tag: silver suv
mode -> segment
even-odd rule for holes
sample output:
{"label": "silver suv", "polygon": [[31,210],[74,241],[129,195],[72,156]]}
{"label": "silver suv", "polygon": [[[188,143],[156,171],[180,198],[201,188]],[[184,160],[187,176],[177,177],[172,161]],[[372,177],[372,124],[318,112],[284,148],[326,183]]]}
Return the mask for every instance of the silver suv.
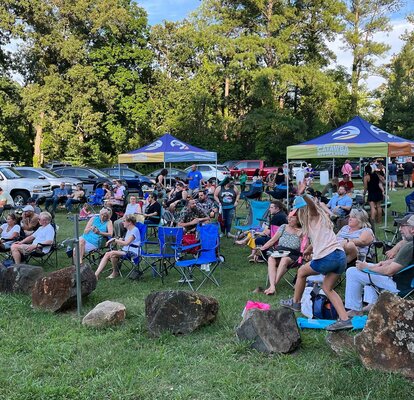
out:
{"label": "silver suv", "polygon": [[41,181],[33,179],[25,178],[17,171],[13,168],[9,167],[0,167],[0,185],[2,189],[10,194],[16,206],[24,205],[30,196],[36,199],[40,197],[49,197],[53,195],[49,181]]}
{"label": "silver suv", "polygon": [[51,188],[52,190],[59,187],[62,182],[65,182],[65,186],[67,190],[72,190],[78,184],[83,184],[80,180],[75,178],[65,177],[62,176],[53,171],[49,170],[45,168],[25,167],[16,167],[15,170],[17,170],[22,176],[26,178],[39,179],[50,182]]}

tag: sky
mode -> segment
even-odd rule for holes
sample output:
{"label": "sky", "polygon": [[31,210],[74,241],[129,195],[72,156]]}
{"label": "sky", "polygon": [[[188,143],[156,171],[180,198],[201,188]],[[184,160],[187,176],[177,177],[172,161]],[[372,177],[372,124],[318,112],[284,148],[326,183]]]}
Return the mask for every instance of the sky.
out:
{"label": "sky", "polygon": [[[184,19],[200,5],[201,0],[137,0],[137,3],[147,11],[150,25],[160,23],[164,20],[172,21],[176,21]],[[392,17],[393,32],[388,33],[384,33],[377,36],[376,39],[391,45],[391,50],[386,54],[384,58],[377,60],[377,64],[387,63],[393,55],[399,52],[402,46],[403,42],[399,37],[408,29],[412,29],[404,18],[408,13],[414,13],[414,0],[406,0],[406,4],[400,11],[400,12]],[[350,53],[342,49],[342,44],[340,38],[328,46],[334,51],[337,56],[336,65],[342,65],[350,69],[352,59]],[[370,76],[367,81],[369,89],[374,89],[384,82],[383,78],[376,76]]]}

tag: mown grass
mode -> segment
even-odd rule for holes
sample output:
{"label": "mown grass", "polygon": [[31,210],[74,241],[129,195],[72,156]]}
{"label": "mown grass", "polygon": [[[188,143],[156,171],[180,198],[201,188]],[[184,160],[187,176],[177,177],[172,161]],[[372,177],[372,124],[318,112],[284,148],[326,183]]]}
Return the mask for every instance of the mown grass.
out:
{"label": "mown grass", "polygon": [[[249,250],[235,247],[229,239],[222,239],[222,252],[227,257],[221,273],[222,287],[205,286],[200,292],[217,298],[220,304],[220,312],[216,322],[189,335],[176,337],[168,334],[156,339],[149,338],[146,329],[144,299],[152,290],[177,289],[177,275],[171,273],[162,286],[160,281],[147,275],[144,280],[138,282],[125,279],[107,280],[101,279],[96,290],[84,303],[84,314],[100,302],[109,299],[126,304],[127,318],[121,327],[98,330],[83,327],[75,312],[53,314],[31,310],[30,297],[23,295],[0,294],[0,358],[0,399],[250,399],[340,399],[382,399],[386,398],[411,399],[414,386],[399,375],[366,370],[354,353],[339,358],[331,352],[325,342],[326,331],[302,331],[302,347],[292,355],[264,355],[250,349],[248,343],[240,343],[235,336],[235,328],[241,320],[241,312],[247,300],[266,301],[276,308],[280,299],[292,294],[286,282],[282,284],[276,296],[272,297],[251,293],[252,289],[265,283],[265,265],[250,265],[246,259]],[[58,214],[57,221],[60,226],[59,235],[60,240],[72,235],[73,226],[66,219],[66,215]],[[393,209],[404,211],[403,197],[407,192],[392,193]],[[70,264],[63,251],[59,256],[59,268]]]}

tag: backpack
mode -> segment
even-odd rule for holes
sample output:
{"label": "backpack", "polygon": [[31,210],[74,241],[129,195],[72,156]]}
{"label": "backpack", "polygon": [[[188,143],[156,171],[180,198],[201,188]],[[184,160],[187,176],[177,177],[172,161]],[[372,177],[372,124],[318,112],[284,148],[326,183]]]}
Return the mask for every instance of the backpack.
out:
{"label": "backpack", "polygon": [[338,314],[336,310],[328,298],[324,293],[322,289],[318,285],[312,290],[311,294],[312,308],[313,318],[318,319],[323,319],[334,320],[338,319]]}

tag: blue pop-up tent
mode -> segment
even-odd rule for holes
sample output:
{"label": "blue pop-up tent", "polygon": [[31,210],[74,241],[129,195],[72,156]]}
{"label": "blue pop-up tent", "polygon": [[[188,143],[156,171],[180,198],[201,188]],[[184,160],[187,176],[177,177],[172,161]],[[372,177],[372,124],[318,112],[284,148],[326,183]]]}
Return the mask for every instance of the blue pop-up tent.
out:
{"label": "blue pop-up tent", "polygon": [[135,163],[139,162],[144,163],[156,163],[161,162],[165,163],[180,162],[190,162],[194,161],[205,162],[212,162],[217,163],[217,153],[204,150],[186,143],[167,133],[155,141],[150,144],[140,148],[118,156],[118,163]]}
{"label": "blue pop-up tent", "polygon": [[[334,158],[385,157],[386,163],[386,177],[385,194],[388,198],[388,165],[389,157],[406,156],[414,156],[414,142],[408,140],[391,134],[386,132],[358,116],[356,116],[345,124],[325,134],[318,137],[297,145],[287,147],[287,163],[290,160],[306,158]],[[387,225],[387,213],[385,213],[385,225]]]}

